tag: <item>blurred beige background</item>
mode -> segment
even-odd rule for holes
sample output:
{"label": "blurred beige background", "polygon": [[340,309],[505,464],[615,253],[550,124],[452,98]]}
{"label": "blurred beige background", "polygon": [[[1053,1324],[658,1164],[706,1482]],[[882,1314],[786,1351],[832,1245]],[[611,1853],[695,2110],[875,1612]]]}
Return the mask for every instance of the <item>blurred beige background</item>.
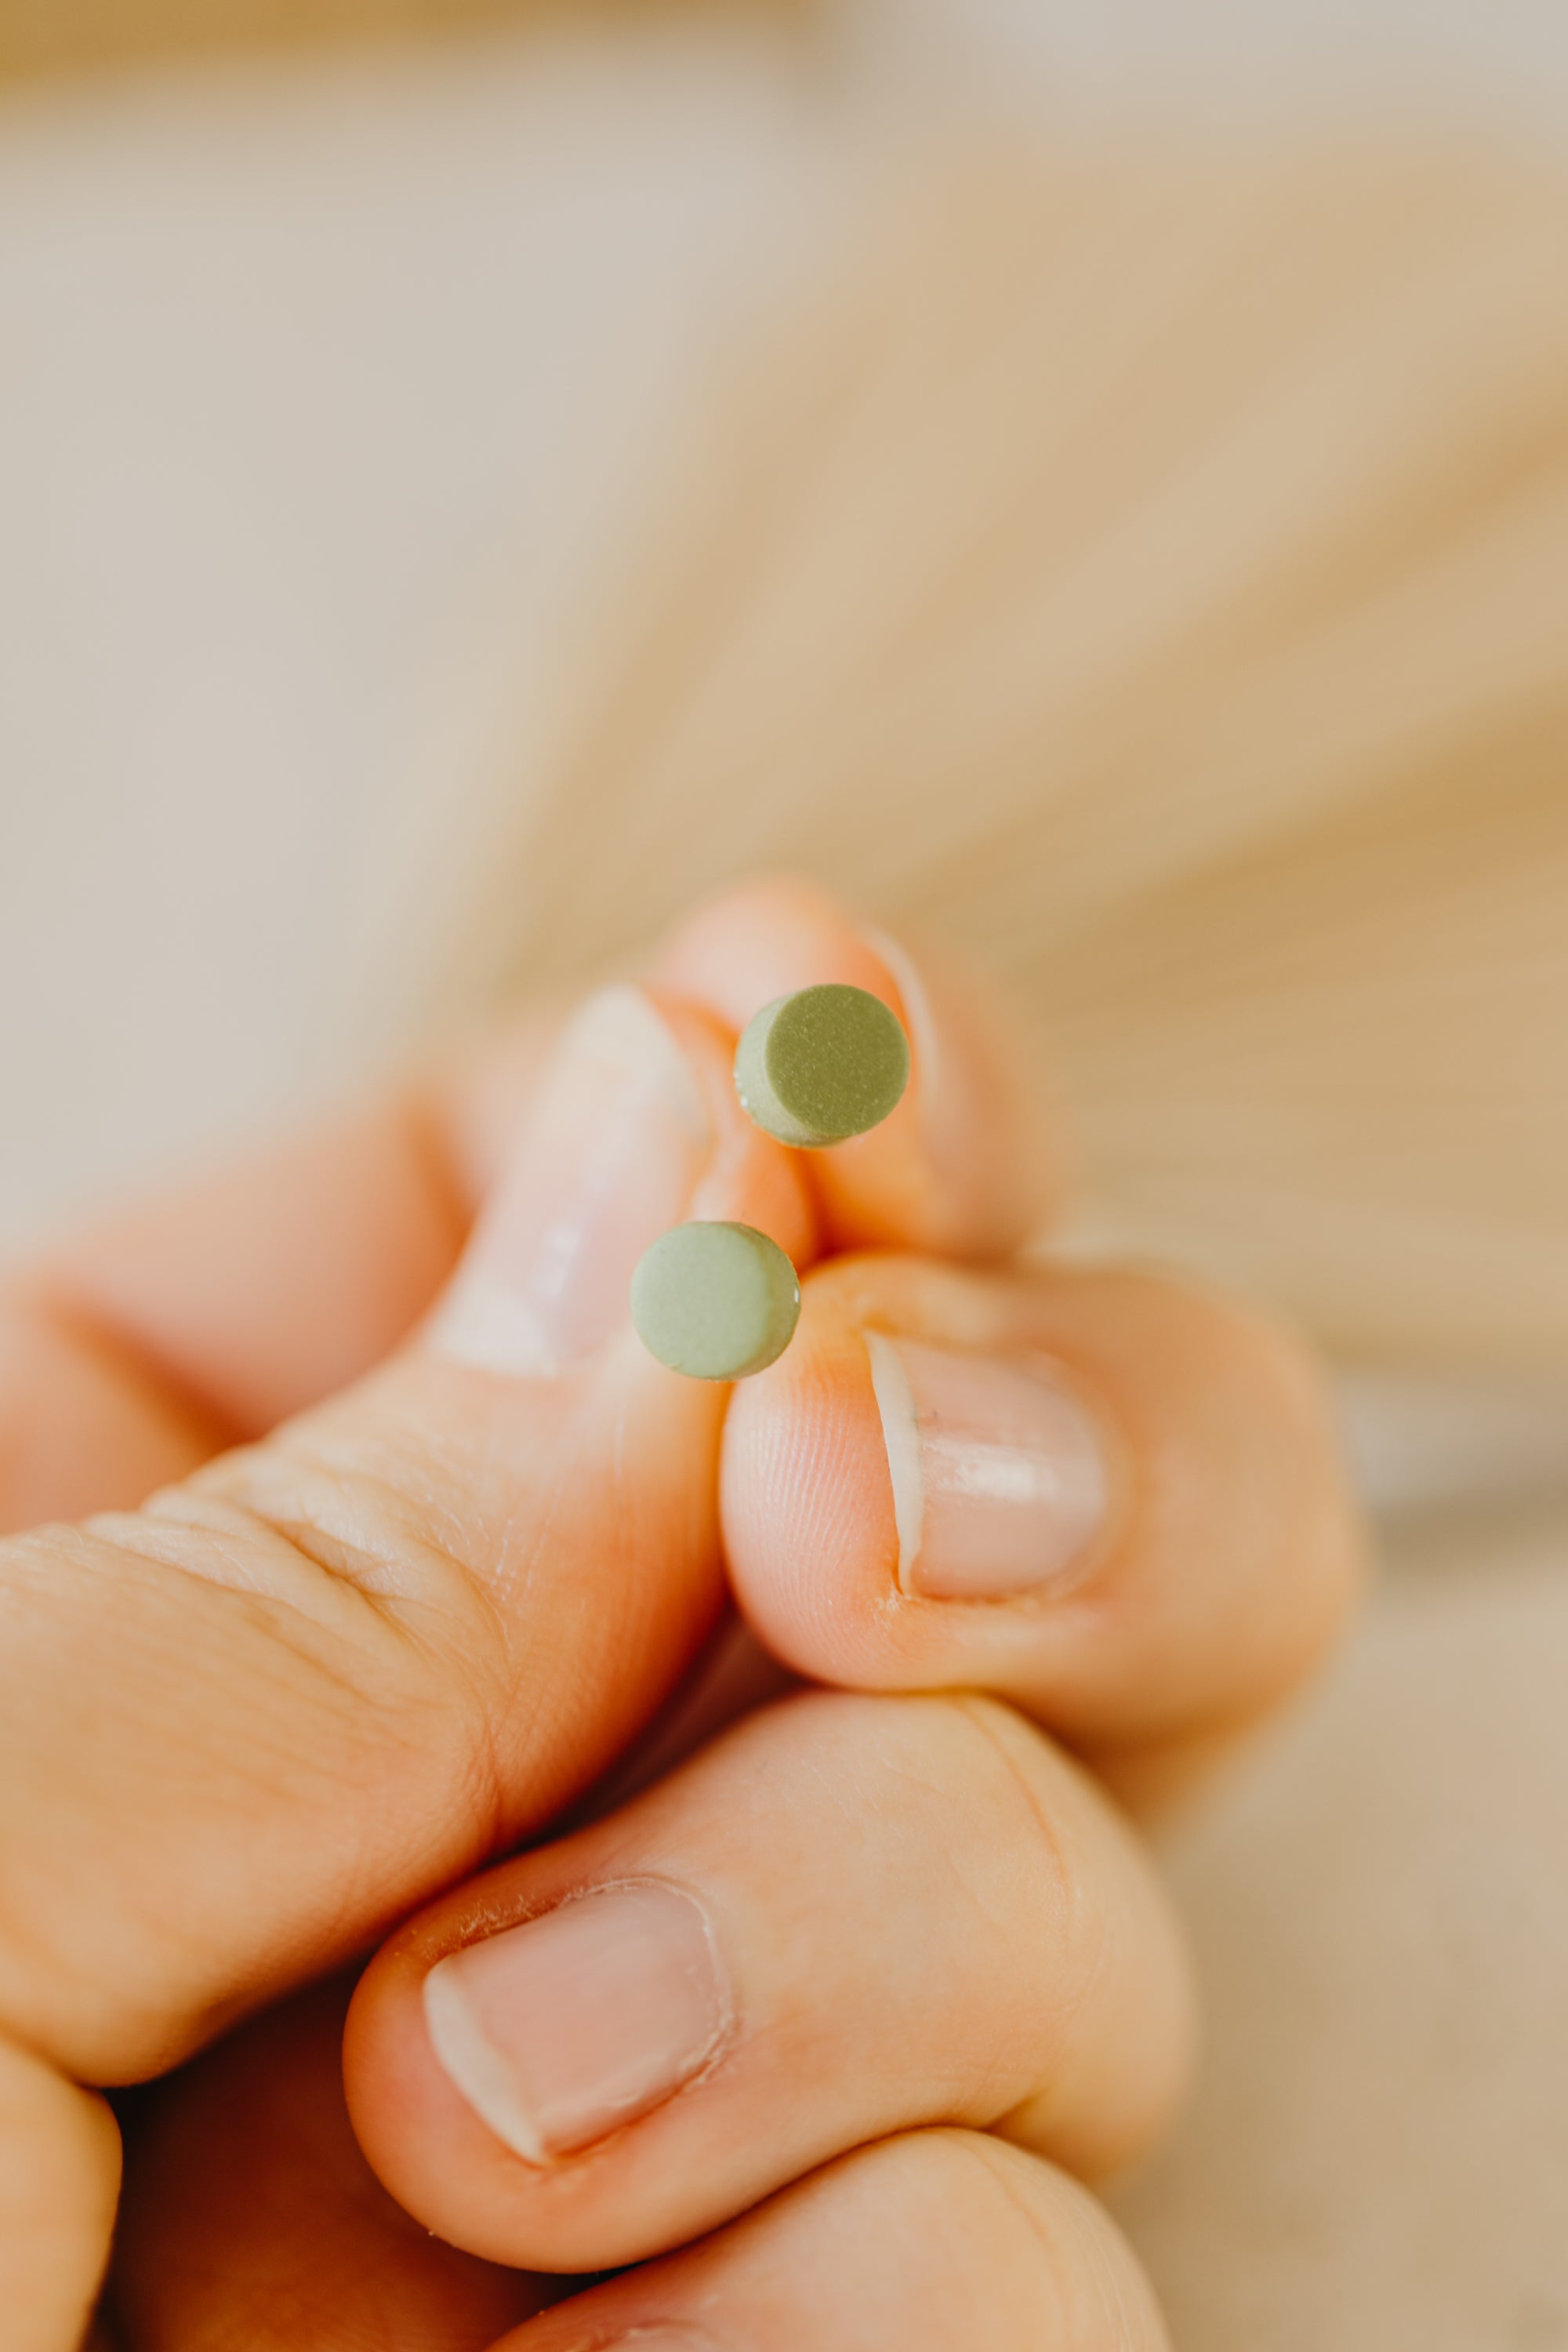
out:
{"label": "blurred beige background", "polygon": [[621,8],[612,39],[563,22],[426,46],[23,85],[0,100],[0,987],[27,1014],[0,1038],[9,1127],[0,1167],[0,1235],[20,1236],[68,1202],[245,1129],[331,1079],[402,804],[413,805],[477,755],[519,690],[519,649],[540,641],[715,354],[831,241],[843,188],[891,115],[989,87],[1049,122],[1121,110],[1265,125],[1315,89],[1332,119],[1476,121],[1550,152],[1568,134],[1568,15],[1547,0],[1418,9],[1404,0],[1355,8],[1121,0],[1091,12],[1024,0],[848,0],[820,13],[809,40],[776,16]]}
{"label": "blurred beige background", "polygon": [[[830,248],[847,190],[902,116],[998,88],[1047,124],[1133,113],[1263,129],[1310,101],[1330,120],[1457,123],[1552,152],[1568,133],[1568,16],[1559,5],[1111,4],[1092,11],[1011,0],[830,6],[813,24],[619,12],[611,37],[564,21],[406,47],[20,85],[0,100],[0,1071],[8,1125],[0,1166],[0,1233],[15,1243],[79,1202],[306,1105],[355,1067],[382,912],[429,799],[486,756],[535,659],[716,354]],[[1568,1881],[1563,1871],[1568,1450],[1557,1402],[1364,1380],[1346,1386],[1365,1476],[1384,1517],[1389,1566],[1367,1635],[1331,1687],[1170,1845],[1212,1993],[1212,2060],[1193,2117],[1171,2152],[1120,2200],[1189,2352],[1542,2352],[1568,2344]]]}

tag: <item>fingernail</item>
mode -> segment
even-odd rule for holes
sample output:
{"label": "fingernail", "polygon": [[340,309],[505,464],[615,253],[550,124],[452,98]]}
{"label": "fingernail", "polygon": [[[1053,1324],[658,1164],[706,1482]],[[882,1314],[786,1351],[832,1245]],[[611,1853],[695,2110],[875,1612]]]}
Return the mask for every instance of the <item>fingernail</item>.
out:
{"label": "fingernail", "polygon": [[899,1583],[905,1591],[930,1598],[1002,1599],[1071,1583],[1080,1571],[1107,1517],[1110,1482],[1101,1434],[1087,1409],[1048,1367],[1019,1359],[1001,1360],[869,1332],[867,1342],[891,1477],[899,1546]]}
{"label": "fingernail", "polygon": [[435,2053],[454,2085],[494,2134],[525,2160],[540,2165],[585,2147],[660,2105],[702,2067],[723,2036],[730,2011],[706,1918],[691,1897],[671,1885],[640,1883],[596,1891],[442,1959],[424,1981],[425,2014]]}
{"label": "fingernail", "polygon": [[711,1127],[698,1079],[652,1000],[636,986],[614,986],[588,999],[560,1041],[515,1160],[479,1225],[432,1331],[432,1343],[449,1354],[493,1370],[536,1377],[556,1375],[581,1361],[627,1318],[630,1278],[646,1248],[681,1217],[711,1142]]}

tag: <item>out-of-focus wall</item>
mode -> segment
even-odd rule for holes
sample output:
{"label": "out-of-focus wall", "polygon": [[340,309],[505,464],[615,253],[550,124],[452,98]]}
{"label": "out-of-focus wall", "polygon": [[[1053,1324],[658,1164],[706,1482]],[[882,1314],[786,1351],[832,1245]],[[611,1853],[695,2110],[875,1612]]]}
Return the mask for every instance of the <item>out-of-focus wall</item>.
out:
{"label": "out-of-focus wall", "polygon": [[577,31],[489,35],[463,44],[31,85],[0,98],[0,1238],[14,1246],[75,1207],[297,1110],[342,1076],[341,1008],[405,804],[460,779],[517,691],[521,660],[592,552],[614,535],[678,404],[735,330],[735,306],[763,299],[822,186],[815,132],[765,28],[735,24],[682,32],[660,21],[607,45]]}
{"label": "out-of-focus wall", "polygon": [[1082,108],[1152,107],[1298,113],[1313,107],[1369,116],[1386,127],[1399,118],[1473,122],[1489,114],[1561,127],[1568,123],[1568,12],[1558,0],[855,0],[834,13],[856,20],[868,48],[881,54],[895,46],[910,63],[948,77],[958,56],[976,68],[1042,87]]}
{"label": "out-of-focus wall", "polygon": [[822,0],[808,53],[779,10],[608,0],[590,15],[432,43],[18,86],[0,97],[0,998],[10,1010],[0,1034],[0,1238],[18,1241],[58,1213],[292,1110],[342,1072],[341,1010],[403,804],[436,797],[514,716],[527,659],[598,542],[616,536],[676,412],[786,285],[793,259],[834,241],[838,188],[874,120],[910,92],[928,109],[974,84],[1049,121],[1089,108],[1279,110],[1300,95],[1363,113],[1373,79],[1517,134],[1546,109],[1568,127],[1568,13],[1529,0],[1508,10],[1369,0],[1355,13],[1289,0],[1249,15],[1234,0],[1113,0],[1089,13],[1054,0]]}
{"label": "out-of-focus wall", "polygon": [[[450,35],[520,18],[564,20],[658,12],[658,0],[0,0],[0,78],[16,78],[194,54],[208,55],[307,44],[357,42],[403,37]],[[806,0],[739,0],[754,13],[795,13]],[[703,0],[683,0],[685,14],[697,13]],[[713,5],[734,7],[737,0],[710,0]]]}

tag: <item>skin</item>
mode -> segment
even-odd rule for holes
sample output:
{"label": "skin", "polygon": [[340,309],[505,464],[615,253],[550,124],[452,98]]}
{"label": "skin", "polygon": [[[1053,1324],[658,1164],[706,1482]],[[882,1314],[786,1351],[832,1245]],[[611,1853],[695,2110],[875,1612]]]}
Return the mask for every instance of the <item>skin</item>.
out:
{"label": "skin", "polygon": [[[1352,1601],[1359,1545],[1314,1380],[1292,1344],[1247,1313],[1152,1276],[1006,1267],[1050,1190],[1036,1116],[984,1012],[948,979],[907,1006],[893,963],[838,908],[800,885],[767,883],[703,908],[666,948],[650,982],[705,1088],[721,1141],[698,1213],[759,1223],[810,1268],[797,1340],[775,1367],[731,1393],[667,1374],[626,1333],[556,1383],[514,1381],[442,1359],[419,1336],[526,1112],[553,1024],[543,1014],[335,1126],[64,1244],[10,1281],[0,1318],[0,2300],[16,2352],[69,2352],[93,2309],[121,2200],[100,2342],[130,2352],[393,2347],[401,2352],[578,2352],[661,2326],[710,2352],[1035,2345],[1138,2352],[1165,2340],[1135,2260],[1080,2184],[1141,2152],[1166,2122],[1191,2063],[1191,1989],[1160,1885],[1108,1783],[1142,1808],[1222,1751],[1321,1657]],[[437,2065],[422,2019],[423,1974],[459,1944],[601,1882],[663,1874],[700,1891],[723,1927],[737,2021],[717,2061],[667,2105],[566,2161],[530,2168],[489,2135]],[[1048,1350],[1104,1409],[1120,1469],[1110,1534],[1069,1596],[972,1606],[899,1594],[891,1499],[858,1328],[865,1318],[915,1337]],[[916,1082],[886,1126],[837,1151],[792,1156],[739,1117],[727,1079],[736,1031],[756,1004],[822,978],[873,988],[910,1022]],[[612,1796],[603,1782],[699,1655],[723,1606],[726,1575],[762,1640],[805,1688],[667,1740]]]}

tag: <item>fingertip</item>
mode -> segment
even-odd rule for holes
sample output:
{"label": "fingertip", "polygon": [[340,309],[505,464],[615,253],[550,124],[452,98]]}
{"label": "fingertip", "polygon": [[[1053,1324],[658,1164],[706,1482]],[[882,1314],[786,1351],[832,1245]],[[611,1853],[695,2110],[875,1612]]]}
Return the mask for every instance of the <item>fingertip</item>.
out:
{"label": "fingertip", "polygon": [[842,1162],[831,1168],[828,1222],[845,1246],[912,1248],[960,1259],[996,1262],[1044,1232],[1066,1187],[1065,1168],[1043,1071],[1003,992],[931,940],[910,943],[878,929],[865,934],[889,974],[911,1043],[916,1080],[903,1104],[866,1145],[886,1137],[882,1155],[842,1146]]}
{"label": "fingertip", "polygon": [[818,885],[798,877],[773,876],[744,881],[702,906],[667,940],[654,966],[659,986],[710,1009],[737,1032],[765,1004],[807,986],[831,981],[864,989],[894,1010],[910,1037],[914,1076],[902,1101],[876,1129],[809,1155],[806,1171],[828,1247],[912,1247],[982,1260],[1004,1257],[1042,1229],[1063,1186],[1039,1071],[998,992],[928,942],[918,949],[855,916]]}
{"label": "fingertip", "polygon": [[725,1552],[738,1601],[756,1633],[775,1654],[799,1672],[867,1689],[898,1683],[889,1660],[889,1615],[899,1608],[900,1532],[897,1503],[867,1339],[857,1313],[854,1262],[841,1261],[804,1286],[801,1320],[791,1348],[771,1370],[735,1391],[722,1442],[720,1495]]}
{"label": "fingertip", "polygon": [[1195,1769],[1297,1689],[1339,1636],[1359,1589],[1365,1547],[1317,1376],[1293,1342],[1264,1319],[1182,1281],[1109,1267],[978,1274],[925,1259],[871,1255],[832,1261],[806,1284],[800,1327],[791,1353],[733,1405],[723,1434],[720,1487],[722,1530],[732,1589],[756,1634],[797,1673],[868,1690],[975,1687],[1000,1693],[1100,1763],[1124,1755],[1142,1797],[1176,1763]]}
{"label": "fingertip", "polygon": [[734,1034],[712,1005],[683,1000],[678,992],[659,986],[647,992],[675,1036],[699,1082],[707,1105],[714,1142],[688,1211],[689,1221],[740,1221],[764,1234],[798,1265],[810,1263],[821,1246],[816,1207],[801,1159],[752,1122],[742,1109],[733,1084]]}
{"label": "fingertip", "polygon": [[517,2196],[520,2158],[462,2097],[437,2055],[427,2016],[426,1981],[460,1946],[460,1935],[447,1925],[444,1908],[402,1929],[374,1958],[355,1989],[342,2029],[342,2076],[345,2103],[356,2140],[374,2174],[397,2202],[447,2242],[488,2259],[506,2259],[510,2249],[500,2217]]}
{"label": "fingertip", "polygon": [[900,1012],[898,992],[885,963],[847,908],[821,886],[800,875],[769,874],[742,879],[699,905],[666,939],[654,957],[655,983],[709,1006],[736,1033],[771,999],[826,979],[866,988]]}
{"label": "fingertip", "polygon": [[34,2052],[0,2040],[0,2239],[8,2343],[25,2348],[77,2343],[87,2326],[110,2245],[121,2168],[121,2135],[106,2101],[57,2072]]}

